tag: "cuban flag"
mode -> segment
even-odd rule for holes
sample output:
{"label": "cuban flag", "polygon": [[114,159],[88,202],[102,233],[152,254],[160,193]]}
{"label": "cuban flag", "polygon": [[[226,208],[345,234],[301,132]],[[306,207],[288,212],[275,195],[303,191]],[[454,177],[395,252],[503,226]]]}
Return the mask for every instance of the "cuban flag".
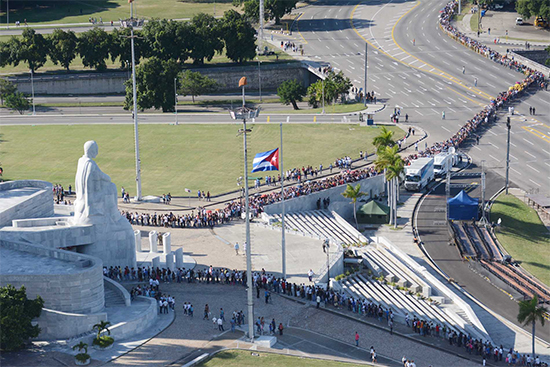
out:
{"label": "cuban flag", "polygon": [[253,167],[252,172],[271,171],[275,170],[278,171],[279,169],[279,148],[272,150],[256,154],[253,160]]}

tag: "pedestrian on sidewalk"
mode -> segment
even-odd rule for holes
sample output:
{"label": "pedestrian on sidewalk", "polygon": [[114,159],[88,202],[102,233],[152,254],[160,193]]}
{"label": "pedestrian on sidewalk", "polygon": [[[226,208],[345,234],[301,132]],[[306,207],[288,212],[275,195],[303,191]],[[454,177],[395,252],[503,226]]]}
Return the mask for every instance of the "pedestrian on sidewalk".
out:
{"label": "pedestrian on sidewalk", "polygon": [[278,327],[280,337],[281,336],[283,335],[283,330],[284,328],[282,323],[280,323]]}
{"label": "pedestrian on sidewalk", "polygon": [[222,331],[223,333],[224,329],[223,324],[223,320],[220,318],[218,318],[217,322],[219,331]]}
{"label": "pedestrian on sidewalk", "polygon": [[388,321],[388,325],[390,329],[390,335],[393,335],[393,322],[391,319]]}
{"label": "pedestrian on sidewalk", "polygon": [[237,241],[234,246],[234,248],[237,256],[238,254],[239,256],[239,245]]}
{"label": "pedestrian on sidewalk", "polygon": [[312,278],[314,274],[313,270],[311,268],[308,272],[308,278],[310,282],[312,282]]}
{"label": "pedestrian on sidewalk", "polygon": [[316,300],[316,308],[319,308],[320,306],[321,299],[320,295],[317,295]]}
{"label": "pedestrian on sidewalk", "polygon": [[357,331],[356,330],[355,337],[355,343],[356,347],[359,347],[359,335]]}

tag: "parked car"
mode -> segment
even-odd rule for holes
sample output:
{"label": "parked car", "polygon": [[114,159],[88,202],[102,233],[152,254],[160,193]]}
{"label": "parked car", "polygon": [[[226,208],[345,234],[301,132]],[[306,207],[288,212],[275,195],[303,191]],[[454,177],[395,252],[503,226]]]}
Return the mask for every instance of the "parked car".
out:
{"label": "parked car", "polygon": [[523,24],[523,19],[519,17],[517,18],[516,19],[516,25],[523,25],[524,23]]}

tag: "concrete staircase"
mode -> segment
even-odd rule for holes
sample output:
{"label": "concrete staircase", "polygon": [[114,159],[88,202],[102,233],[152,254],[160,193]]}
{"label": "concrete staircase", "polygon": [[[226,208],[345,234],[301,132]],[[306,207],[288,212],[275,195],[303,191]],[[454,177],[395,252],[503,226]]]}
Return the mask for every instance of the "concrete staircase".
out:
{"label": "concrete staircase", "polygon": [[115,291],[112,289],[105,287],[104,291],[105,299],[105,307],[125,307],[125,302],[123,298],[121,297],[120,293]]}

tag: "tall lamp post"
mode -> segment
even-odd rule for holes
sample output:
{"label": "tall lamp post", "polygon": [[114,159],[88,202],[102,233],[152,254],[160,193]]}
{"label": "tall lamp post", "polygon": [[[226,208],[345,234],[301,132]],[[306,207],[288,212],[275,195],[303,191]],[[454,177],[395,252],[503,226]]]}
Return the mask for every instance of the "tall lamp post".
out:
{"label": "tall lamp post", "polygon": [[9,29],[9,0],[7,0],[7,14],[6,12],[7,18],[7,29]]}
{"label": "tall lamp post", "polygon": [[248,336],[250,341],[254,342],[253,287],[251,257],[250,226],[249,188],[248,181],[247,138],[247,133],[251,132],[251,130],[247,129],[246,122],[247,119],[254,119],[259,115],[260,109],[253,109],[245,106],[245,86],[247,85],[247,81],[246,77],[242,77],[239,82],[239,87],[242,87],[242,107],[230,110],[231,117],[235,120],[242,119],[243,123],[243,128],[238,131],[243,134],[244,155],[244,177],[245,199],[246,247],[247,279],[247,297],[248,319]]}
{"label": "tall lamp post", "polygon": [[137,38],[134,34],[133,29],[134,25],[138,20],[133,18],[133,0],[130,1],[131,17],[128,19],[121,22],[121,26],[131,30],[131,35],[126,38],[131,38],[131,52],[132,74],[133,98],[133,113],[134,125],[135,147],[135,155],[136,177],[136,200],[140,201],[142,199],[141,186],[141,175],[139,147],[138,117],[137,114],[137,96],[136,83],[135,60],[135,54],[134,39]]}
{"label": "tall lamp post", "polygon": [[258,62],[258,74],[259,92],[259,96],[260,104],[262,101],[262,97],[261,80],[261,62],[259,58],[259,56],[256,57],[256,58]]}
{"label": "tall lamp post", "polygon": [[30,69],[31,79],[31,90],[32,98],[33,110],[32,114],[34,117],[35,113],[35,106],[34,89],[33,75],[33,71],[34,70]]}
{"label": "tall lamp post", "polygon": [[327,256],[327,286],[326,288],[327,292],[329,291],[330,287],[330,255],[329,251],[330,247],[329,239],[327,238],[326,238],[323,244],[323,252],[325,252]]}
{"label": "tall lamp post", "polygon": [[178,125],[178,114],[177,105],[178,101],[177,86],[177,78],[174,78],[174,86],[175,106],[175,125]]}
{"label": "tall lamp post", "polygon": [[510,161],[509,156],[510,158],[510,141],[511,123],[510,118],[511,117],[507,116],[507,124],[506,122],[507,130],[507,143],[506,164],[506,168],[505,187],[505,191],[506,195],[508,195],[509,185],[509,167]]}

